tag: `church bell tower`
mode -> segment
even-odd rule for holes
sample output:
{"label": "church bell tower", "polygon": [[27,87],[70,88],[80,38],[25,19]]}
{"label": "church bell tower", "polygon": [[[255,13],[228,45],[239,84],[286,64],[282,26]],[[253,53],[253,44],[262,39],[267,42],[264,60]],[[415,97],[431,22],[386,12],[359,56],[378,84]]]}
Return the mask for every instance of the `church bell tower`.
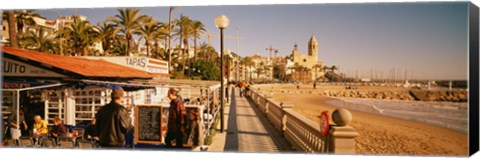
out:
{"label": "church bell tower", "polygon": [[314,35],[312,35],[308,43],[308,55],[310,56],[314,56],[316,60],[316,58],[318,53],[318,44],[317,40]]}

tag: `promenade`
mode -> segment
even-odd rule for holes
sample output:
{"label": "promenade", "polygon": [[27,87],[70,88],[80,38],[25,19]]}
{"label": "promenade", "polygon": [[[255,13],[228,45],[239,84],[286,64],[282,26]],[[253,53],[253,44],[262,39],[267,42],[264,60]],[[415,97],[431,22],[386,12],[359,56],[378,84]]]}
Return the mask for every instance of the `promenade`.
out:
{"label": "promenade", "polygon": [[[213,139],[213,143],[209,147],[209,151],[243,152],[273,152],[286,151],[290,148],[286,140],[282,137],[280,133],[274,129],[272,125],[262,113],[247,99],[238,95],[238,89],[233,89],[231,95],[231,101],[230,105],[226,104],[225,113],[225,125],[226,129],[223,133],[217,132]],[[220,130],[220,124],[216,129]]]}

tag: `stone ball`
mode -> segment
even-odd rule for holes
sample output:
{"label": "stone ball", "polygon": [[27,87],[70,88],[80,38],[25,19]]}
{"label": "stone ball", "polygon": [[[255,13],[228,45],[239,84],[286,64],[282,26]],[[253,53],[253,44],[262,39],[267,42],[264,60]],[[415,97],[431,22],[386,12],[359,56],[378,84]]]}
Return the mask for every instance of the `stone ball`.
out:
{"label": "stone ball", "polygon": [[340,108],[335,110],[334,110],[332,114],[332,118],[333,122],[337,125],[342,126],[348,125],[348,124],[352,119],[352,115],[350,111],[344,108]]}

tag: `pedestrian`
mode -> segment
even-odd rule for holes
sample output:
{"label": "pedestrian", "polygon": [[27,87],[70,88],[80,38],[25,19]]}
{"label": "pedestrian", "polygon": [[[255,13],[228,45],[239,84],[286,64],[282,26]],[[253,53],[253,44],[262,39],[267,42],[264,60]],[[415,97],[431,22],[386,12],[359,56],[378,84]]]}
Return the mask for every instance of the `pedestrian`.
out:
{"label": "pedestrian", "polygon": [[239,92],[240,96],[241,97],[242,97],[244,92],[243,91],[245,83],[244,82],[240,82],[239,85],[240,94]]}
{"label": "pedestrian", "polygon": [[19,114],[20,114],[19,120],[19,124],[17,124],[17,115],[14,111],[8,118],[8,122],[10,127],[10,132],[12,139],[19,139],[22,135],[22,130],[27,130],[28,128],[28,127],[25,121],[24,112],[23,108],[20,108]]}
{"label": "pedestrian", "polygon": [[167,94],[169,99],[171,100],[169,110],[167,128],[167,132],[165,140],[166,146],[167,147],[172,148],[172,142],[174,139],[176,143],[175,147],[178,148],[183,148],[183,140],[185,132],[185,120],[186,112],[185,107],[182,101],[178,96],[178,92],[174,89],[170,87]]}
{"label": "pedestrian", "polygon": [[111,102],[100,108],[97,113],[95,118],[96,120],[96,129],[98,136],[99,140],[99,144],[103,147],[108,147],[119,148],[125,146],[125,133],[129,132],[133,127],[131,119],[125,107],[121,104],[123,97],[124,92],[122,88],[114,88],[111,94]]}
{"label": "pedestrian", "polygon": [[314,82],[313,85],[313,89],[316,89],[316,82]]}
{"label": "pedestrian", "polygon": [[191,108],[188,113],[188,125],[186,131],[186,144],[190,144],[192,145],[192,149],[194,149],[200,145],[202,144],[203,140],[201,132],[203,131],[201,125],[201,121],[199,108]]}

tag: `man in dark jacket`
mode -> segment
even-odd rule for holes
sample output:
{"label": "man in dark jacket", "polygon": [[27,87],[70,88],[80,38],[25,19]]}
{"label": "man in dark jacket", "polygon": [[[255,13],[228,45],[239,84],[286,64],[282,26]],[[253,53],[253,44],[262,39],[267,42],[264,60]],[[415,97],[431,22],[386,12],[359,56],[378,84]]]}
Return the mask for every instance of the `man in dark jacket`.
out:
{"label": "man in dark jacket", "polygon": [[112,101],[108,104],[100,108],[96,115],[96,128],[99,140],[99,144],[103,147],[122,147],[125,143],[125,139],[124,134],[133,128],[130,117],[125,107],[120,104],[123,99],[123,88],[117,88],[113,90],[111,95]]}
{"label": "man in dark jacket", "polygon": [[185,130],[184,126],[186,122],[185,121],[186,112],[185,107],[182,101],[178,96],[178,92],[174,89],[170,88],[167,95],[170,100],[171,100],[169,110],[167,129],[167,134],[165,139],[166,147],[172,147],[171,141],[175,139],[176,143],[176,148],[183,148],[183,141]]}

